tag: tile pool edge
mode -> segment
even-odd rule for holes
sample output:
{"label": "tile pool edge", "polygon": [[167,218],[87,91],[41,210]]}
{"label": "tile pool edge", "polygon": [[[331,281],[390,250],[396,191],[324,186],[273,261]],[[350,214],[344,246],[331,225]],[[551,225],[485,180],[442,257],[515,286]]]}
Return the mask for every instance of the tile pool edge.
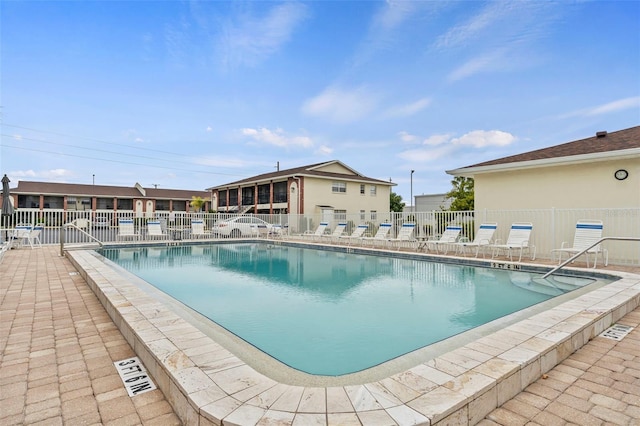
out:
{"label": "tile pool edge", "polygon": [[400,424],[436,424],[444,420],[458,419],[474,425],[493,409],[505,402],[640,304],[640,275],[610,272],[621,279],[454,350],[387,378],[366,384],[329,387],[305,387],[282,384],[257,372],[210,338],[116,273],[94,251],[68,251],[67,256],[85,279],[125,338],[140,358],[183,422],[187,424],[253,424],[264,417],[292,422],[294,418],[339,423],[353,420],[365,422],[374,416],[385,416]]}

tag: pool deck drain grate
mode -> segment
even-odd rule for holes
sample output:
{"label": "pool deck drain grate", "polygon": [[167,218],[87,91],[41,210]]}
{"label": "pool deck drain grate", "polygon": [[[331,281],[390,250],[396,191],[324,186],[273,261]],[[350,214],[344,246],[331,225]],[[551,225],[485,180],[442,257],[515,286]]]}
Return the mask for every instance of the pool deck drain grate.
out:
{"label": "pool deck drain grate", "polygon": [[618,341],[620,341],[630,333],[634,328],[630,326],[619,324],[615,324],[600,334],[599,336]]}

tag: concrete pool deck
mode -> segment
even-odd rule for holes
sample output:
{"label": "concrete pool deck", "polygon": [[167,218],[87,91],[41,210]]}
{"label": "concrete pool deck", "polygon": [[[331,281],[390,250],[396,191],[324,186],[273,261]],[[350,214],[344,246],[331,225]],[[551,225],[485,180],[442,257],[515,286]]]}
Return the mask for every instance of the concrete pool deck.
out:
{"label": "concrete pool deck", "polygon": [[[125,281],[87,251],[69,253],[84,272],[78,274],[69,259],[59,257],[56,248],[11,250],[0,264],[1,298],[0,424],[70,424],[74,423],[133,424],[232,424],[471,424],[564,424],[568,422],[603,424],[633,424],[640,416],[640,332],[637,328],[620,342],[595,336],[616,321],[636,327],[640,324],[640,275],[623,273],[623,279],[408,370],[372,383],[321,388],[283,385],[256,372],[198,330]],[[164,394],[157,390],[129,398],[112,363],[134,355],[134,349]],[[546,372],[548,379],[537,379]]]}

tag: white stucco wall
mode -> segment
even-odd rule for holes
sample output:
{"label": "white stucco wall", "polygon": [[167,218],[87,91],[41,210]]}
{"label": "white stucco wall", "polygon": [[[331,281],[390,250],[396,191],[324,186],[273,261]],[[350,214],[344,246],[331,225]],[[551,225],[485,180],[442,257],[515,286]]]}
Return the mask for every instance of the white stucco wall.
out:
{"label": "white stucco wall", "polygon": [[[552,166],[506,171],[483,173],[474,175],[475,201],[475,210],[488,209],[514,209],[561,208],[617,208],[640,207],[640,158],[630,158],[625,160],[591,162],[573,165]],[[614,174],[617,169],[626,169],[630,176],[624,181],[615,180]]]}

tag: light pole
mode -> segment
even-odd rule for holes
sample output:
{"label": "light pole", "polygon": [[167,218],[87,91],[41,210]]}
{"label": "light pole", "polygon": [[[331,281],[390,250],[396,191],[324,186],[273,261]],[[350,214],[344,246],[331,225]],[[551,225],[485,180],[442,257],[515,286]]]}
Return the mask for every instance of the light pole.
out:
{"label": "light pole", "polygon": [[411,212],[413,213],[415,212],[415,208],[413,198],[413,173],[416,171],[412,169],[411,171],[410,178],[410,187],[411,205]]}

